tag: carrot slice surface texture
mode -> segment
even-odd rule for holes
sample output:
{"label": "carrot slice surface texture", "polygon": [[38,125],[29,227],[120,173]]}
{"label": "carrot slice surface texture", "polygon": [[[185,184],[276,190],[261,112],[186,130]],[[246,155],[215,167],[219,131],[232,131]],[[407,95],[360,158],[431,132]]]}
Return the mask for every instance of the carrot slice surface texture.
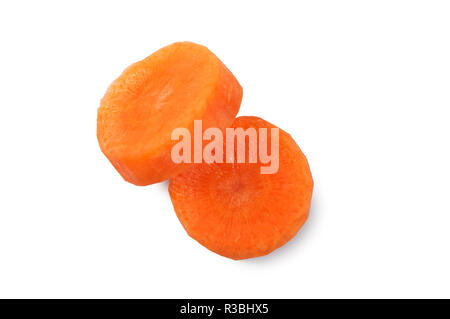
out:
{"label": "carrot slice surface texture", "polygon": [[[260,168],[263,164],[258,159],[258,163],[232,163],[194,164],[192,168],[171,179],[169,189],[172,202],[178,218],[189,235],[211,251],[231,259],[244,259],[265,255],[285,244],[297,233],[306,220],[308,216],[313,187],[313,182],[307,159],[290,135],[279,129],[279,170],[273,174],[261,174]],[[268,128],[268,131],[275,126],[259,118],[246,116],[237,118],[231,126],[235,128]],[[248,153],[248,143],[246,145]]]}
{"label": "carrot slice surface texture", "polygon": [[171,140],[172,131],[176,128],[188,128],[192,134],[194,120],[202,120],[203,128],[216,127],[223,129],[232,123],[239,109],[242,97],[242,88],[234,76],[218,58],[206,47],[189,42],[178,42],[165,47],[142,60],[131,65],[109,86],[98,110],[97,125],[97,136],[102,151],[125,180],[136,185],[147,185],[167,180],[184,170],[188,165],[174,163],[170,156],[172,146],[177,142]]}

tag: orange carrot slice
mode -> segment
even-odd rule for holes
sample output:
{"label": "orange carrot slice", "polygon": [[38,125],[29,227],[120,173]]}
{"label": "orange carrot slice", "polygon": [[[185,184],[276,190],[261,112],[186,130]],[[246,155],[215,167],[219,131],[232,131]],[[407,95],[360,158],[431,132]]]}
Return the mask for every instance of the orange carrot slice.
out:
{"label": "orange carrot slice", "polygon": [[[289,241],[298,231],[307,219],[313,187],[313,182],[307,160],[298,146],[288,133],[279,129],[279,170],[273,174],[261,174],[260,168],[264,165],[259,158],[257,163],[233,163],[194,164],[192,168],[171,179],[169,187],[170,196],[176,213],[187,233],[205,247],[218,254],[233,259],[243,259],[266,255]],[[276,127],[257,117],[238,117],[231,126],[246,129],[250,127],[270,129]],[[248,154],[249,143],[246,144]],[[270,133],[268,139],[271,140]]]}
{"label": "orange carrot slice", "polygon": [[194,120],[202,120],[203,128],[213,127],[224,128],[232,123],[239,109],[242,97],[242,88],[233,75],[217,57],[204,46],[188,42],[180,42],[164,47],[143,60],[132,64],[111,84],[101,102],[97,120],[97,136],[102,151],[125,180],[137,185],[147,185],[166,180],[181,172],[186,165],[173,163],[170,156],[172,146],[177,142],[170,139],[173,129],[181,127],[188,128],[192,133]]}

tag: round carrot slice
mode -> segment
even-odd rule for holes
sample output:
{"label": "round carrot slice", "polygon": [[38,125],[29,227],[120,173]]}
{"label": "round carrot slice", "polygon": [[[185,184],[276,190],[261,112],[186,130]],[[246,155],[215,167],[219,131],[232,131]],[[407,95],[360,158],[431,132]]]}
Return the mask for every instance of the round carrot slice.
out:
{"label": "round carrot slice", "polygon": [[193,120],[202,120],[203,129],[210,127],[224,128],[232,123],[239,109],[242,97],[242,88],[233,75],[217,57],[204,46],[188,42],[180,42],[164,47],[143,60],[132,64],[111,84],[102,100],[98,110],[97,127],[97,136],[102,151],[125,180],[137,185],[147,185],[166,180],[182,171],[187,165],[173,163],[170,156],[172,147],[176,142],[171,139],[171,133],[176,128],[186,128],[193,132]]}
{"label": "round carrot slice", "polygon": [[[269,162],[262,163],[260,155],[256,163],[229,163],[193,164],[191,169],[171,179],[169,187],[170,196],[177,216],[189,235],[211,251],[231,259],[244,259],[266,255],[289,241],[298,231],[307,219],[312,195],[313,182],[307,160],[302,152],[290,135],[279,129],[279,164],[278,171],[271,174],[261,174],[261,167],[267,167]],[[268,148],[270,154],[272,142],[271,129],[277,127],[257,117],[238,117],[231,126],[234,128],[255,128],[257,132],[261,128],[268,128],[267,141],[270,141]],[[247,137],[246,149],[247,159],[250,154],[250,137]],[[238,142],[236,138],[235,149],[235,160]],[[259,132],[258,139],[265,141]]]}

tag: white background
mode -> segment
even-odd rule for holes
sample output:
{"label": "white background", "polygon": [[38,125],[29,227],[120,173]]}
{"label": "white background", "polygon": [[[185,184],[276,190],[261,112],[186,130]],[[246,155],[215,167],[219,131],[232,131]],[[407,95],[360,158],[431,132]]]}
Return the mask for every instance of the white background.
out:
{"label": "white background", "polygon": [[[0,297],[144,297],[153,298],[236,297],[306,298],[323,297],[450,297],[450,1],[223,1],[143,2],[125,1],[2,1],[0,5],[0,186]],[[310,219],[292,241],[269,256],[245,261],[232,261],[210,252],[186,235],[173,210],[165,183],[139,188],[123,181],[100,151],[96,137],[96,110],[107,87],[126,66],[175,41],[190,40],[207,46],[231,69],[245,90],[240,115],[258,115],[292,134],[309,159],[315,183]]]}

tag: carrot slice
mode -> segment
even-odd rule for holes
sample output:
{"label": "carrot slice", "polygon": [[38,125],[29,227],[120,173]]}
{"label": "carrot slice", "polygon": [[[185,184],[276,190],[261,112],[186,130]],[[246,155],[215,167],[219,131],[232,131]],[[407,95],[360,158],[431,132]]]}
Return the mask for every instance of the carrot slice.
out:
{"label": "carrot slice", "polygon": [[187,165],[173,163],[170,156],[172,146],[177,142],[171,140],[171,133],[176,128],[189,128],[192,136],[194,120],[202,120],[203,128],[213,127],[224,128],[232,123],[239,109],[242,97],[242,88],[233,75],[219,59],[204,46],[188,42],[180,42],[166,46],[143,60],[132,64],[111,84],[102,100],[98,110],[97,127],[97,136],[102,151],[125,180],[137,185],[146,185],[167,180],[182,171]]}
{"label": "carrot slice", "polygon": [[[189,170],[171,179],[169,187],[170,196],[177,216],[189,235],[211,251],[231,259],[243,259],[266,255],[289,241],[298,231],[307,219],[312,195],[313,181],[306,157],[288,133],[279,129],[279,170],[273,174],[261,174],[260,167],[264,166],[259,157],[257,163],[228,163],[196,164]],[[275,126],[257,117],[238,117],[231,126],[234,128],[268,128],[269,130]],[[246,143],[246,151],[248,155],[249,143]],[[268,134],[270,140],[272,135]]]}

